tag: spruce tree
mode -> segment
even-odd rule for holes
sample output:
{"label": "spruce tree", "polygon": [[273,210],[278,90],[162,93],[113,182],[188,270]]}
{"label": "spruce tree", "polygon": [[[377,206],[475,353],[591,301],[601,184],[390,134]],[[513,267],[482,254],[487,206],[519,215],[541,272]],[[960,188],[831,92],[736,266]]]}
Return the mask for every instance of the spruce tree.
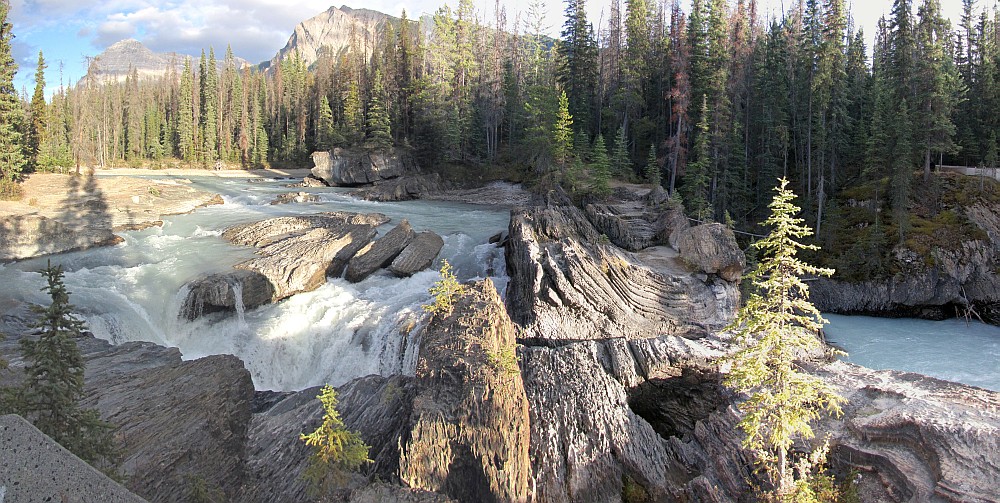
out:
{"label": "spruce tree", "polygon": [[20,193],[15,183],[19,179],[26,162],[23,152],[22,136],[20,128],[22,121],[21,104],[13,83],[18,67],[11,53],[11,45],[13,37],[12,26],[7,19],[10,6],[8,0],[0,0],[0,198],[14,197]]}
{"label": "spruce tree", "polygon": [[36,169],[39,167],[41,147],[44,142],[44,137],[47,125],[45,94],[45,80],[44,71],[46,66],[42,51],[39,51],[35,77],[35,87],[30,106],[30,113],[31,117],[28,132],[28,150],[29,164]]}
{"label": "spruce tree", "polygon": [[559,168],[564,171],[566,170],[573,150],[573,134],[572,127],[574,118],[570,115],[568,98],[566,92],[562,91],[559,97],[559,107],[552,127],[553,157]]}
{"label": "spruce tree", "polygon": [[627,137],[624,125],[619,127],[611,154],[610,162],[613,175],[621,177],[627,180],[631,178],[633,174],[632,164],[627,149]]}
{"label": "spruce tree", "polygon": [[50,295],[52,302],[47,308],[35,307],[40,318],[35,326],[41,333],[37,340],[26,336],[19,341],[26,364],[24,371],[26,375],[18,401],[20,412],[40,430],[88,463],[109,462],[115,451],[111,438],[111,425],[101,420],[96,409],[80,409],[79,402],[83,395],[84,379],[84,362],[76,342],[86,329],[84,323],[72,316],[73,307],[69,302],[69,294],[63,282],[63,272],[61,266],[52,267],[50,263],[41,273],[48,284],[42,289]]}
{"label": "spruce tree", "polygon": [[592,152],[592,160],[590,165],[591,177],[591,189],[598,197],[604,197],[610,194],[611,190],[609,185],[611,174],[610,163],[603,135],[599,134],[595,140]]}
{"label": "spruce tree", "polygon": [[181,77],[178,104],[177,132],[178,138],[177,142],[181,159],[188,162],[195,160],[196,156],[194,112],[194,85],[190,58],[185,58]]}
{"label": "spruce tree", "polygon": [[322,151],[330,151],[335,145],[335,139],[336,133],[331,106],[325,93],[321,98],[319,106],[318,117],[316,128],[316,149]]}
{"label": "spruce tree", "polygon": [[659,186],[661,182],[661,170],[658,159],[655,145],[651,145],[650,147],[644,174],[648,183],[654,187]]}
{"label": "spruce tree", "polygon": [[788,181],[781,178],[770,206],[771,215],[764,223],[772,228],[768,236],[752,245],[762,253],[757,266],[748,276],[755,288],[729,328],[735,332],[738,350],[726,360],[732,367],[724,381],[726,385],[748,396],[738,407],[743,416],[738,426],[746,435],[742,445],[754,454],[781,497],[795,492],[789,452],[796,438],[809,439],[814,436],[810,423],[819,418],[822,411],[838,414],[843,400],[830,385],[801,369],[796,362],[797,355],[813,352],[821,347],[817,334],[825,321],[808,299],[808,287],[800,276],[807,275],[830,276],[834,270],[814,267],[795,257],[799,250],[814,250],[819,248],[796,241],[813,234],[797,215],[801,210],[791,202],[795,196],[787,187]]}
{"label": "spruce tree", "polygon": [[682,188],[682,193],[687,211],[693,218],[704,221],[711,218],[711,211],[707,196],[710,180],[711,160],[709,150],[710,137],[709,110],[706,98],[703,94],[702,104],[698,122],[695,129],[693,159],[688,165],[684,178],[684,184]]}
{"label": "spruce tree", "polygon": [[373,146],[377,148],[387,148],[392,146],[393,142],[391,134],[389,113],[386,107],[385,90],[382,78],[381,71],[377,70],[374,77],[371,98],[369,102],[367,122],[368,142]]}
{"label": "spruce tree", "polygon": [[348,430],[344,424],[336,408],[338,402],[336,390],[331,386],[325,385],[317,397],[321,402],[324,412],[323,422],[311,434],[301,434],[300,439],[314,449],[303,477],[310,485],[310,491],[314,496],[325,497],[331,494],[335,488],[343,484],[350,472],[355,471],[365,464],[372,461],[368,458],[370,446],[366,445],[357,432]]}

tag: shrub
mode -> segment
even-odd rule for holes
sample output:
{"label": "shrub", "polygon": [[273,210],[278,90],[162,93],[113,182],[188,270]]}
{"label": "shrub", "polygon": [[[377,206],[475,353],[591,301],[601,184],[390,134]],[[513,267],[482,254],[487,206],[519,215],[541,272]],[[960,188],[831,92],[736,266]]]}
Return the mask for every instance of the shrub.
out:
{"label": "shrub", "polygon": [[458,281],[457,277],[452,271],[452,267],[448,261],[444,260],[440,271],[441,277],[428,291],[434,298],[434,302],[430,304],[422,305],[422,308],[433,315],[441,315],[446,316],[451,313],[455,302],[459,297],[465,293],[465,287]]}
{"label": "shrub", "polygon": [[309,463],[303,477],[310,485],[310,491],[314,496],[329,495],[335,488],[344,484],[350,472],[356,471],[363,465],[372,461],[368,457],[370,447],[363,442],[358,432],[347,430],[336,408],[338,402],[336,390],[331,385],[325,385],[317,397],[320,401],[325,412],[322,424],[310,434],[301,434],[299,438],[314,450],[309,459]]}

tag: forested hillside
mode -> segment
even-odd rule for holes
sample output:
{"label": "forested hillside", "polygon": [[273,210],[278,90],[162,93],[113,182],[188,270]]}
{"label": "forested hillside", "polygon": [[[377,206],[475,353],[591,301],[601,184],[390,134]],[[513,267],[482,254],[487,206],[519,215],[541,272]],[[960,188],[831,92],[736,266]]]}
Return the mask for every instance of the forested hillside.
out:
{"label": "forested hillside", "polygon": [[[821,230],[832,200],[846,188],[879,180],[899,240],[908,232],[907,215],[917,184],[928,184],[935,164],[997,165],[997,130],[1000,125],[1000,38],[998,15],[964,0],[964,14],[955,26],[941,15],[940,0],[895,0],[888,18],[880,20],[874,49],[865,48],[865,35],[854,28],[844,0],[802,0],[779,19],[759,16],[755,0],[693,0],[690,12],[682,11],[679,1],[611,0],[609,19],[596,28],[585,17],[584,0],[569,0],[560,40],[545,37],[541,0],[524,13],[506,12],[498,1],[496,16],[486,19],[466,0],[453,8],[446,5],[421,22],[389,17],[376,37],[352,36],[350,49],[321,52],[310,66],[294,51],[266,70],[239,68],[228,49],[218,71],[214,48],[159,78],[132,77],[122,82],[88,82],[60,90],[47,101],[40,88],[11,117],[24,139],[24,162],[4,160],[3,177],[11,181],[22,171],[67,166],[165,165],[169,163],[308,166],[311,151],[351,146],[412,148],[425,169],[447,164],[475,172],[492,169],[529,182],[562,185],[577,194],[608,193],[608,177],[653,181],[680,195],[691,215],[746,224],[759,221],[777,177],[786,175],[802,198],[808,222]],[[44,84],[44,59],[39,53],[38,85]],[[3,67],[10,76],[14,61],[8,57]],[[9,24],[5,27],[4,46],[9,44]]]}

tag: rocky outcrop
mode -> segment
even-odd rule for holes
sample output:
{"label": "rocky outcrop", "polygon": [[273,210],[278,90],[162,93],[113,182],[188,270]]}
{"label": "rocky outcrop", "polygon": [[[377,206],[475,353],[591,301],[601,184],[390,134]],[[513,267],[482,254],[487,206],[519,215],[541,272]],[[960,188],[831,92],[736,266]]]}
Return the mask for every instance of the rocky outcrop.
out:
{"label": "rocky outcrop", "polygon": [[383,215],[334,212],[315,215],[273,218],[250,224],[234,226],[224,232],[223,237],[235,244],[259,247],[258,256],[237,264],[234,272],[209,275],[192,281],[184,287],[188,290],[180,315],[188,319],[194,319],[206,313],[235,310],[241,301],[244,308],[251,308],[286,298],[297,293],[314,290],[325,283],[328,275],[339,276],[356,253],[371,242],[376,234],[375,228],[389,220]]}
{"label": "rocky outcrop", "polygon": [[611,198],[614,202],[593,203],[586,206],[587,216],[597,230],[617,246],[633,252],[653,246],[668,244],[672,233],[687,228],[689,224],[680,204],[669,200],[665,191],[660,186],[643,194],[624,187],[618,187]]}
{"label": "rocky outcrop", "polygon": [[413,240],[415,233],[407,220],[403,219],[399,224],[384,235],[357,251],[347,264],[345,279],[353,283],[360,282],[379,269],[388,266]]}
{"label": "rocky outcrop", "polygon": [[515,184],[503,181],[494,181],[484,186],[470,189],[450,189],[433,192],[423,195],[423,199],[455,201],[473,204],[504,206],[511,208],[529,206],[539,203],[541,199],[538,195],[526,189],[520,184]]}
{"label": "rocky outcrop", "polygon": [[529,436],[528,404],[515,358],[515,330],[492,283],[485,280],[468,288],[451,314],[434,318],[422,336],[419,361],[416,374],[417,395],[414,401],[409,439],[400,456],[400,477],[408,486],[442,492],[462,501],[519,501],[528,499],[531,468],[528,456]]}
{"label": "rocky outcrop", "polygon": [[274,205],[281,204],[298,203],[313,202],[318,201],[318,196],[304,192],[298,192],[296,193],[287,193],[278,195],[270,204]]}
{"label": "rocky outcrop", "polygon": [[439,192],[442,186],[439,175],[435,174],[406,175],[391,179],[375,181],[371,186],[359,188],[351,192],[352,196],[362,199],[376,201],[404,201],[422,198],[427,195]]}
{"label": "rocky outcrop", "polygon": [[416,234],[413,239],[392,262],[388,268],[393,274],[399,277],[408,277],[429,267],[440,252],[444,244],[443,239],[435,233],[429,231],[425,231]]}
{"label": "rocky outcrop", "polygon": [[810,300],[822,311],[835,313],[939,319],[962,314],[970,307],[982,315],[986,321],[996,324],[1000,323],[1000,224],[1000,209],[980,202],[964,209],[965,217],[985,235],[986,239],[973,239],[952,243],[948,249],[934,248],[928,251],[930,256],[924,258],[904,245],[897,245],[893,251],[889,268],[898,272],[889,277],[851,282],[840,279],[836,276],[832,279],[820,278],[810,284]]}
{"label": "rocky outcrop", "polygon": [[141,503],[143,500],[72,454],[18,415],[0,416],[0,500],[12,503],[36,501],[58,501],[70,503],[81,503],[97,501],[112,503]]}
{"label": "rocky outcrop", "polygon": [[1000,393],[943,381],[921,375],[891,371],[877,371],[837,361],[818,369],[817,373],[827,381],[835,385],[847,400],[842,419],[826,419],[818,429],[818,435],[831,434],[831,463],[842,473],[856,472],[860,474],[859,489],[864,501],[938,501],[987,502],[1000,500],[1000,491],[996,483],[1000,468]]}
{"label": "rocky outcrop", "polygon": [[27,214],[0,217],[0,261],[15,260],[39,256],[113,245],[123,242],[121,238],[113,234],[111,227],[89,227],[78,229],[74,226],[65,224],[56,219],[38,215]]}
{"label": "rocky outcrop", "polygon": [[244,480],[244,462],[251,403],[254,391],[250,375],[238,358],[228,355],[213,356],[184,362],[175,348],[165,348],[149,343],[128,343],[111,347],[105,342],[91,338],[80,347],[86,361],[85,398],[81,405],[98,409],[102,418],[119,427],[114,434],[121,452],[120,470],[125,475],[127,487],[153,502],[190,500],[198,487],[223,494],[228,498],[234,497]]}
{"label": "rocky outcrop", "polygon": [[[566,205],[551,205],[512,212],[506,251],[508,273],[512,279],[507,291],[507,304],[514,320],[523,326],[525,338],[556,340],[654,337],[663,334],[705,335],[711,328],[721,328],[735,313],[739,294],[735,283],[704,271],[698,271],[680,259],[677,251],[667,246],[649,247],[638,253],[630,253],[610,244],[602,244],[597,230],[579,209]],[[742,253],[737,249],[731,251],[734,256]]]}
{"label": "rocky outcrop", "polygon": [[417,169],[411,156],[403,150],[392,149],[373,151],[362,149],[342,149],[338,148],[328,152],[321,151],[312,153],[312,157],[315,167],[311,169],[312,175],[323,180],[331,186],[358,186],[371,184],[381,181],[400,177],[406,174],[416,173]]}
{"label": "rocky outcrop", "polygon": [[738,282],[746,265],[744,255],[737,244],[733,232],[721,224],[712,223],[690,227],[684,227],[676,230],[671,236],[671,245],[678,250],[682,259],[691,264],[697,269],[708,274],[716,274],[725,281],[732,282]]}

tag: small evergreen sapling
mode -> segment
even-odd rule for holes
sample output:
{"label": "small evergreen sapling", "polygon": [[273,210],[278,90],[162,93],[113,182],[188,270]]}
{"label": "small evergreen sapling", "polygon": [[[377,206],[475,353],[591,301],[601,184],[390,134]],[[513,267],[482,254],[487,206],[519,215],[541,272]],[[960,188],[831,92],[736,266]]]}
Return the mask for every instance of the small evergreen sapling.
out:
{"label": "small evergreen sapling", "polygon": [[795,257],[800,249],[819,249],[815,246],[803,244],[795,240],[812,235],[811,229],[794,216],[801,210],[791,202],[795,195],[787,188],[787,180],[782,179],[770,206],[772,213],[766,222],[772,229],[768,236],[753,244],[761,253],[760,261],[750,276],[755,288],[729,328],[735,332],[739,350],[727,359],[733,368],[724,380],[726,385],[749,396],[738,407],[744,415],[738,426],[747,434],[742,446],[753,452],[764,471],[771,479],[780,497],[795,493],[796,485],[788,455],[795,438],[809,439],[814,436],[810,423],[819,418],[821,410],[838,415],[843,400],[830,385],[800,369],[795,362],[796,356],[820,348],[820,343],[815,334],[825,322],[816,308],[808,301],[808,287],[800,277],[804,275],[830,276],[834,270],[814,267]]}
{"label": "small evergreen sapling", "polygon": [[443,260],[442,268],[440,269],[441,278],[429,289],[429,293],[434,296],[434,303],[421,306],[424,310],[433,314],[439,314],[445,316],[451,313],[455,302],[465,291],[465,287],[458,281],[457,277],[452,271],[452,267],[447,260]]}
{"label": "small evergreen sapling", "polygon": [[331,385],[325,385],[317,397],[320,401],[325,412],[322,424],[310,434],[301,434],[299,438],[314,450],[309,459],[309,464],[302,477],[310,484],[310,490],[315,496],[328,495],[337,487],[343,485],[350,473],[359,469],[363,465],[372,461],[368,457],[370,448],[361,438],[358,432],[348,430],[336,409],[338,403],[336,390]]}

